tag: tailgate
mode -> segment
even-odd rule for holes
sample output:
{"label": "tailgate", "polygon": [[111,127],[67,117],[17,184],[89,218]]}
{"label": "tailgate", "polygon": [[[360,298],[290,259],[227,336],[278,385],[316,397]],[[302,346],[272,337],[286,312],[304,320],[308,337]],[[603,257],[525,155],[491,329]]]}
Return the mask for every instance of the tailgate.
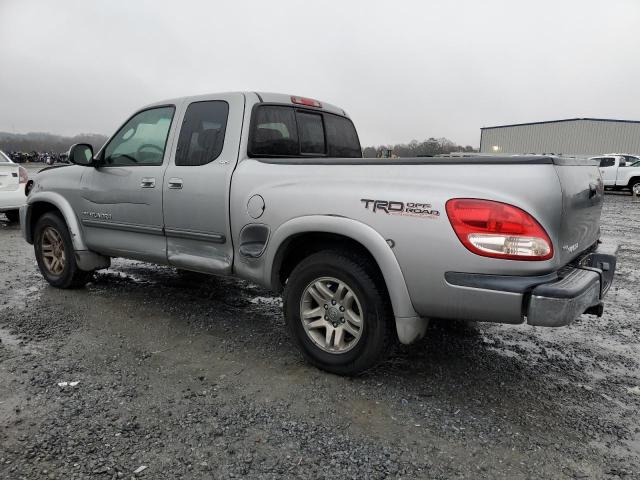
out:
{"label": "tailgate", "polygon": [[560,259],[563,265],[569,262],[593,245],[599,238],[600,215],[604,198],[604,188],[598,167],[596,162],[588,160],[555,158],[554,163],[561,184],[563,201],[561,225],[558,238],[559,243],[556,247]]}
{"label": "tailgate", "polygon": [[19,185],[19,166],[15,164],[2,162],[0,165],[0,191],[14,191],[18,189]]}

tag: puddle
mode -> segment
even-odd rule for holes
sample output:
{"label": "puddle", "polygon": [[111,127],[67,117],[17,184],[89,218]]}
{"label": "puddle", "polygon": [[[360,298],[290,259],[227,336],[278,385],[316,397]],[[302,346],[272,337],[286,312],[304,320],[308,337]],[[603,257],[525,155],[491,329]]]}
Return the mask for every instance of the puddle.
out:
{"label": "puddle", "polygon": [[20,346],[21,340],[15,336],[10,333],[7,329],[0,328],[0,344],[7,346]]}
{"label": "puddle", "polygon": [[40,296],[41,289],[41,285],[33,285],[22,289],[16,290],[12,292],[11,296],[6,303],[0,305],[0,311],[4,310],[11,307],[18,306],[25,306],[26,300],[38,300]]}

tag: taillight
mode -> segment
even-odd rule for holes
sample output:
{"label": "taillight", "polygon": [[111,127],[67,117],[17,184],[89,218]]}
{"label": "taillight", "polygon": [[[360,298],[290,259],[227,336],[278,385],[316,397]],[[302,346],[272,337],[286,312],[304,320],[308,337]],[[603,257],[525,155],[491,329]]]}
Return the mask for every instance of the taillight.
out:
{"label": "taillight", "polygon": [[316,100],[309,98],[295,96],[291,96],[291,99],[292,103],[307,106],[319,108],[323,107],[322,106],[322,104],[317,100]]}
{"label": "taillight", "polygon": [[27,170],[23,167],[19,167],[19,183],[22,184],[26,184],[28,180],[28,174]]}
{"label": "taillight", "polygon": [[551,240],[542,226],[529,214],[520,208],[500,202],[477,199],[451,199],[446,204],[446,211],[452,226],[456,234],[465,247],[475,254],[489,257],[516,260],[540,261],[549,259],[553,257],[553,248]]}

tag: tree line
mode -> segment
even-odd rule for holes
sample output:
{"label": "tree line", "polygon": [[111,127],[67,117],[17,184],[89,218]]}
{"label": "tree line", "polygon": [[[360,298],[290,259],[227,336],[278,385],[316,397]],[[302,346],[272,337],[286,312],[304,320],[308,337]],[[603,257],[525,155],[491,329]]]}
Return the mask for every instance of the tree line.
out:
{"label": "tree line", "polygon": [[471,146],[461,146],[444,137],[438,138],[432,137],[421,142],[413,140],[407,144],[403,144],[374,146],[364,147],[363,152],[364,158],[383,157],[388,156],[389,152],[392,156],[401,157],[434,156],[440,154],[448,154],[454,152],[474,152],[478,151]]}
{"label": "tree line", "polygon": [[69,137],[46,133],[33,132],[24,134],[18,134],[6,132],[0,132],[0,150],[7,152],[40,152],[63,153],[67,152],[71,145],[78,143],[87,143],[92,145],[95,151],[101,147],[107,140],[106,136],[98,134],[81,134]]}
{"label": "tree line", "polygon": [[[5,132],[0,132],[0,150],[7,152],[42,152],[63,153],[67,152],[70,146],[76,143],[90,143],[96,152],[106,141],[108,137],[98,134],[80,134],[72,137],[68,137],[47,133],[35,133],[17,134]],[[371,146],[363,148],[364,158],[370,158],[388,156],[389,152],[392,156],[401,157],[432,156],[440,154],[448,154],[454,152],[477,152],[471,145],[464,146],[458,145],[446,138],[430,138],[421,142],[414,140],[406,144]]]}

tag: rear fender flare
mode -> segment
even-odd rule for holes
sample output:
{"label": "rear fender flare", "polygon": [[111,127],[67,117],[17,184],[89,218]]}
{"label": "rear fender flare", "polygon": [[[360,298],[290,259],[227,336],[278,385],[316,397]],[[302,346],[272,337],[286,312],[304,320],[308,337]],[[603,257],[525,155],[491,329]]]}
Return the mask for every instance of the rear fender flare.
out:
{"label": "rear fender flare", "polygon": [[418,316],[413,307],[402,271],[394,254],[384,238],[370,226],[355,220],[343,217],[326,215],[312,215],[295,218],[286,222],[273,232],[266,251],[265,266],[266,264],[264,283],[274,289],[276,288],[273,272],[276,254],[285,241],[295,235],[314,232],[323,233],[330,233],[348,237],[364,246],[376,261],[382,273],[396,319],[403,317],[415,318]]}

